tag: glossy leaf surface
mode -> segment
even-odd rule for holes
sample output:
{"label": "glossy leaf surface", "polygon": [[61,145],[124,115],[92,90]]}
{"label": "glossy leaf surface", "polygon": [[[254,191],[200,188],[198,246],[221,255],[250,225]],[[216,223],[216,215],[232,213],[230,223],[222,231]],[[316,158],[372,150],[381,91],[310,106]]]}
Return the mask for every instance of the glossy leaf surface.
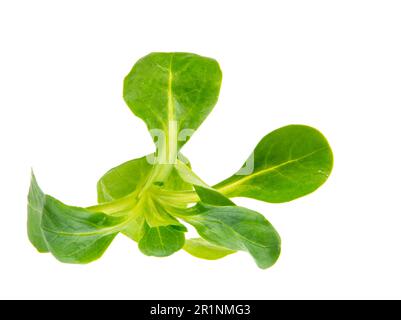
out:
{"label": "glossy leaf surface", "polygon": [[273,265],[277,260],[280,254],[281,246],[281,241],[277,232],[271,224],[267,221],[263,215],[249,209],[233,205],[211,205],[206,203],[220,203],[224,204],[224,196],[217,197],[216,191],[197,187],[197,192],[201,191],[201,196],[202,201],[194,208],[189,210],[189,215],[182,218],[194,226],[202,238],[213,244],[227,248],[236,251],[240,250],[249,252],[252,256],[260,268],[267,268]]}
{"label": "glossy leaf surface", "polygon": [[168,256],[181,249],[184,245],[185,241],[184,230],[173,226],[169,226],[153,227],[153,228],[146,226],[144,235],[139,242],[138,246],[142,253],[149,256],[163,257]]}
{"label": "glossy leaf surface", "polygon": [[195,238],[191,239],[187,239],[183,248],[187,252],[192,255],[198,258],[209,260],[215,260],[220,259],[230,254],[235,253],[235,251],[213,244],[201,238]]}
{"label": "glossy leaf surface", "polygon": [[201,201],[202,202],[206,204],[218,206],[235,206],[235,204],[228,198],[217,191],[211,188],[207,188],[199,186],[195,186],[196,193],[197,193]]}
{"label": "glossy leaf surface", "polygon": [[268,202],[277,203],[290,201],[308,194],[314,191],[326,181],[331,172],[333,164],[333,156],[329,144],[323,135],[315,129],[305,125],[290,125],[276,130],[265,136],[256,147],[251,157],[252,161],[247,161],[248,167],[253,165],[249,173],[242,175],[235,174],[214,187],[229,197],[248,197]]}
{"label": "glossy leaf surface", "polygon": [[49,251],[48,247],[41,228],[42,218],[43,214],[43,210],[45,203],[45,195],[40,188],[33,173],[32,174],[30,187],[28,197],[28,221],[27,225],[28,229],[28,236],[31,242],[35,247],[38,251],[44,253]]}
{"label": "glossy leaf surface", "polygon": [[46,196],[41,227],[50,251],[58,260],[68,263],[87,263],[100,258],[119,231],[125,219],[122,217],[112,217],[102,213],[94,213],[82,208],[68,206],[49,196]]}
{"label": "glossy leaf surface", "polygon": [[236,251],[240,250],[249,252],[253,257],[257,264],[261,268],[267,268],[273,265],[277,260],[280,254],[280,237],[273,227],[263,216],[256,212],[245,208],[232,206],[226,207],[204,206],[199,214],[188,216],[185,220],[194,226],[201,237],[210,242]]}
{"label": "glossy leaf surface", "polygon": [[218,63],[213,59],[189,53],[151,53],[138,61],[124,80],[124,99],[132,111],[146,123],[149,130],[161,130],[166,136],[170,148],[176,143],[175,147],[182,147],[192,130],[196,130],[213,108],[218,98],[222,76]]}

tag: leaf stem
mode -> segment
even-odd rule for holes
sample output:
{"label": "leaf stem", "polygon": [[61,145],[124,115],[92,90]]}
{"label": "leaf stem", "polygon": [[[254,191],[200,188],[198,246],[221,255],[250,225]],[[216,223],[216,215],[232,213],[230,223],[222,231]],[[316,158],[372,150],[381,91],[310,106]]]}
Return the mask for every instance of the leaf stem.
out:
{"label": "leaf stem", "polygon": [[163,200],[167,200],[169,202],[176,202],[186,204],[194,203],[199,201],[199,197],[196,193],[195,191],[185,191],[179,192],[171,190],[161,189],[159,189],[157,193],[158,197]]}
{"label": "leaf stem", "polygon": [[112,214],[126,210],[132,207],[135,203],[135,198],[134,194],[137,192],[134,192],[122,198],[113,201],[101,203],[97,205],[86,207],[87,210],[93,212],[102,212],[108,214]]}

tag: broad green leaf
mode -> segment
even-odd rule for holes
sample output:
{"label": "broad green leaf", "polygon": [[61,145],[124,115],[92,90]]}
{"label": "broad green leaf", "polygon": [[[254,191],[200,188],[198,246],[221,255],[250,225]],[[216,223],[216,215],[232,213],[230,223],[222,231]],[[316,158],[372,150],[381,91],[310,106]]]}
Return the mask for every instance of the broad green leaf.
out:
{"label": "broad green leaf", "polygon": [[146,226],[144,235],[139,242],[138,246],[142,253],[149,256],[163,257],[168,256],[174,253],[182,248],[185,242],[184,231],[178,227],[174,226],[170,226],[150,227]]}
{"label": "broad green leaf", "polygon": [[198,232],[200,236],[209,242],[236,251],[240,250],[249,252],[253,257],[259,267],[264,269],[273,265],[277,260],[280,254],[281,243],[279,235],[270,223],[260,214],[254,211],[245,208],[234,206],[213,206],[200,204],[198,207],[198,213],[183,217],[184,220],[194,226]]}
{"label": "broad green leaf", "polygon": [[31,242],[39,252],[44,253],[49,251],[41,228],[41,224],[43,212],[45,201],[45,195],[42,191],[38,185],[35,177],[32,172],[30,187],[28,197],[28,221],[27,225],[28,229],[28,237]]}
{"label": "broad green leaf", "polygon": [[109,216],[103,213],[94,213],[82,208],[69,206],[64,204],[50,196],[46,196],[45,201],[41,226],[50,251],[59,261],[67,263],[88,263],[100,258],[119,231],[125,220],[125,217],[115,217]]}
{"label": "broad green leaf", "polygon": [[217,101],[220,89],[222,74],[218,63],[213,59],[189,53],[151,53],[138,61],[124,80],[124,99],[134,114],[143,120],[152,134],[160,139],[159,132],[163,132],[168,155],[175,161],[176,156],[175,152],[185,143],[192,131],[197,129],[213,108]]}
{"label": "broad green leaf", "polygon": [[235,253],[235,251],[213,244],[201,238],[195,238],[191,239],[187,239],[183,248],[187,252],[192,255],[199,258],[209,260],[216,260],[224,257],[230,254]]}
{"label": "broad green leaf", "polygon": [[259,143],[250,157],[241,170],[241,174],[236,174],[213,187],[228,197],[248,197],[268,202],[277,203],[290,201],[313,192],[325,182],[330,174],[333,164],[333,156],[329,144],[323,135],[315,129],[304,125],[290,125],[278,129],[265,136]]}

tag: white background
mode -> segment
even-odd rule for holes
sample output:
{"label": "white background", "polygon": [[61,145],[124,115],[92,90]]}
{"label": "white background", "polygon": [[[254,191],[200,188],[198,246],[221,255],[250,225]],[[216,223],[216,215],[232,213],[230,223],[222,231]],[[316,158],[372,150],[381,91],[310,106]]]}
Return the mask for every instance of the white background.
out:
{"label": "white background", "polygon": [[[0,2],[0,198],[0,298],[56,298],[207,299],[350,298],[401,298],[401,244],[400,175],[401,41],[401,1],[233,1],[176,1],[72,1],[15,0]],[[61,264],[50,255],[37,253],[26,237],[26,199],[29,183],[30,167],[34,168],[39,182],[44,191],[69,204],[88,206],[96,201],[95,182],[106,170],[122,162],[152,152],[153,146],[144,124],[129,111],[122,99],[122,81],[136,60],[152,51],[188,51],[212,57],[219,61],[224,74],[220,99],[214,110],[183,150],[198,174],[212,185],[236,171],[260,139],[271,130],[287,124],[298,123],[312,125],[322,131],[331,143],[335,157],[335,168],[327,183],[314,194],[287,204],[269,204],[239,198],[237,202],[263,213],[280,232],[283,242],[282,256],[273,268],[260,271],[246,253],[239,253],[218,261],[205,261],[196,259],[182,251],[168,258],[152,258],[142,255],[133,241],[119,235],[100,260],[85,266]]]}

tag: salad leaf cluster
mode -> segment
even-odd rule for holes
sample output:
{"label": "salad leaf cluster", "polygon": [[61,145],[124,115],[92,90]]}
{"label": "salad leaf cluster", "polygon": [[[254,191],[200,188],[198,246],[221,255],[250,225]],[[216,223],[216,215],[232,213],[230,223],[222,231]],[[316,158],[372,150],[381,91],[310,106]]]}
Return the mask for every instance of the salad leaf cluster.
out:
{"label": "salad leaf cluster", "polygon": [[[33,173],[28,198],[28,237],[39,252],[49,252],[62,263],[88,263],[100,258],[117,234],[122,233],[137,243],[140,251],[147,256],[166,257],[182,249],[196,257],[211,260],[219,259],[239,251],[249,252],[259,268],[268,268],[276,262],[280,254],[281,241],[278,233],[265,217],[257,212],[237,205],[229,198],[238,197],[248,197],[272,203],[279,203],[293,200],[313,192],[326,181],[332,169],[333,157],[329,144],[323,135],[315,129],[305,125],[289,125],[271,132],[262,139],[237,173],[213,186],[207,184],[194,173],[189,162],[179,151],[212,110],[218,99],[222,77],[219,65],[214,59],[188,53],[151,53],[138,61],[124,80],[123,96],[131,111],[144,121],[155,142],[156,151],[152,154],[120,164],[103,175],[97,183],[98,204],[87,208],[69,206],[42,192]],[[186,238],[187,225],[193,226],[199,234],[198,238]]]}

